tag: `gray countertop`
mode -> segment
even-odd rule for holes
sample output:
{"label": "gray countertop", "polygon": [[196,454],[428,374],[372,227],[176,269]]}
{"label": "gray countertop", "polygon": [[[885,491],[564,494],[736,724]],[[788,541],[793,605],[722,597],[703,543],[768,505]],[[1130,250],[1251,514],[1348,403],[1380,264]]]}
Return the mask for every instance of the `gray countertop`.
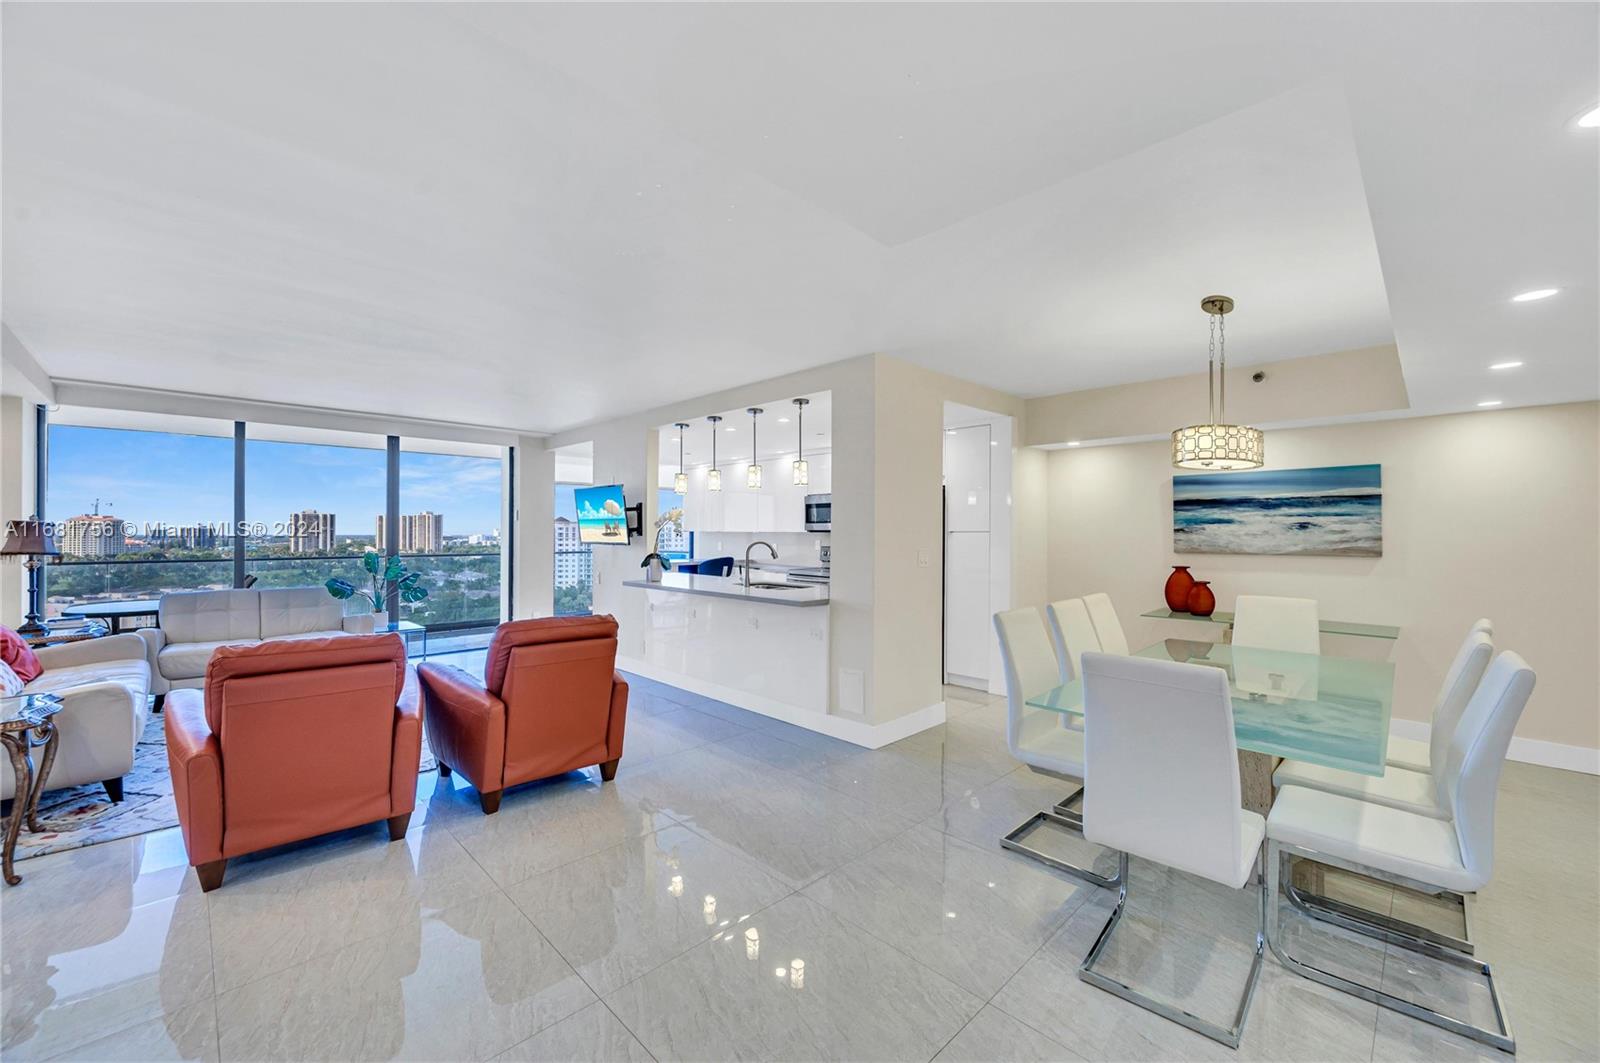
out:
{"label": "gray countertop", "polygon": [[624,581],[622,586],[692,595],[734,599],[782,606],[799,607],[827,606],[829,600],[829,589],[826,585],[789,583],[781,584],[774,580],[766,584],[758,582],[746,589],[739,578],[670,573],[664,574],[661,582],[655,583],[639,580]]}

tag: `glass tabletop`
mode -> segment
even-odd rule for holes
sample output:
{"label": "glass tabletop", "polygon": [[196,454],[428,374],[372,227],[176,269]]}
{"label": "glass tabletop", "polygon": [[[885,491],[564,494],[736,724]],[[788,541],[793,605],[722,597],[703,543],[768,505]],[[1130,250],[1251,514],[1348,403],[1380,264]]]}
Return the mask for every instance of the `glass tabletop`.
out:
{"label": "glass tabletop", "polygon": [[[1141,650],[1134,656],[1221,668],[1228,675],[1233,704],[1235,732],[1239,748],[1375,776],[1384,774],[1394,677],[1393,662],[1284,652],[1170,638]],[[1084,715],[1082,681],[1075,680],[1025,700],[1031,707],[1077,716]]]}
{"label": "glass tabletop", "polygon": [[54,693],[25,694],[0,697],[0,727],[8,731],[22,730],[36,726],[57,713],[62,705],[62,699]]}
{"label": "glass tabletop", "polygon": [[[1321,633],[1395,640],[1400,637],[1400,628],[1395,626],[1323,619],[1318,621]],[[1143,612],[1141,617],[1157,619],[1185,620],[1231,626],[1234,622],[1235,613],[1231,612],[1217,611],[1208,616],[1198,616],[1191,613],[1175,611],[1164,607]]]}

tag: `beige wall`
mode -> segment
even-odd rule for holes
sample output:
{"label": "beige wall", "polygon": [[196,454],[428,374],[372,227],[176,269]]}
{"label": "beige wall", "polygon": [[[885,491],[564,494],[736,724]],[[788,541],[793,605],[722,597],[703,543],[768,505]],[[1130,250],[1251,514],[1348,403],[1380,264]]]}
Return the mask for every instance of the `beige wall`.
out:
{"label": "beige wall", "polygon": [[[1409,403],[1396,346],[1387,345],[1228,369],[1226,407],[1230,422],[1260,425],[1306,423],[1334,418],[1409,409]],[[1169,436],[1174,427],[1205,420],[1209,391],[1205,372],[1190,375],[1073,392],[1027,400],[1028,433],[1023,438],[1029,446],[1049,446],[1073,440],[1129,440],[1151,436]],[[1267,374],[1261,383],[1251,382],[1251,374],[1258,369]]]}
{"label": "beige wall", "polygon": [[[1494,620],[1498,647],[1518,650],[1538,672],[1538,687],[1518,729],[1518,737],[1592,748],[1600,747],[1600,568],[1596,520],[1600,507],[1600,404],[1587,403],[1270,432],[1266,446],[1273,469],[1381,462],[1384,488],[1384,555],[1380,558],[1287,557],[1175,554],[1171,546],[1171,462],[1165,441],[1056,451],[1049,455],[1049,582],[1052,599],[1108,590],[1134,643],[1180,632],[1178,625],[1139,619],[1140,612],[1161,605],[1161,588],[1172,564],[1186,563],[1214,585],[1220,608],[1228,609],[1239,592],[1315,597],[1328,618],[1398,624],[1395,718],[1426,720],[1438,683],[1472,620],[1484,615]],[[1343,639],[1337,652],[1372,652]]]}

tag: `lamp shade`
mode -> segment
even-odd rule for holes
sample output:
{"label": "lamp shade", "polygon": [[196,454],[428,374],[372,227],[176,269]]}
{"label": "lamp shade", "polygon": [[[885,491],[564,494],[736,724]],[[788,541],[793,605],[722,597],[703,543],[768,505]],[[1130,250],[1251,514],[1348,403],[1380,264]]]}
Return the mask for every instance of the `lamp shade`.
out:
{"label": "lamp shade", "polygon": [[0,554],[11,555],[58,556],[60,552],[46,523],[35,519],[7,521],[5,543],[0,546]]}

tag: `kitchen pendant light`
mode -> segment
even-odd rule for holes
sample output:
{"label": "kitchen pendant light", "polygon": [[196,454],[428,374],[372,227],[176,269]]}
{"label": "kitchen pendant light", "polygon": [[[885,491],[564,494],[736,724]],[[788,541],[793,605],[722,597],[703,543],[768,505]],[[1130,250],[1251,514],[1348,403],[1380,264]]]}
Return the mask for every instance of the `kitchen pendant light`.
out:
{"label": "kitchen pendant light", "polygon": [[793,486],[809,486],[809,469],[803,455],[803,410],[810,400],[806,398],[798,398],[791,400],[797,409],[797,457],[793,464]]}
{"label": "kitchen pendant light", "polygon": [[1225,423],[1225,316],[1234,309],[1234,299],[1214,294],[1202,300],[1201,307],[1209,315],[1211,336],[1208,366],[1209,422],[1180,428],[1172,433],[1172,465],[1177,468],[1218,471],[1258,468],[1264,463],[1264,439],[1262,431],[1254,427]]}
{"label": "kitchen pendant light", "polygon": [[712,415],[707,418],[712,427],[712,465],[707,474],[707,491],[721,491],[722,487],[720,471],[717,467],[716,450],[717,424],[722,420],[722,416]]}
{"label": "kitchen pendant light", "polygon": [[757,418],[765,411],[761,408],[748,408],[747,412],[752,416],[752,461],[747,470],[747,489],[759,489],[762,485],[762,468],[759,462],[759,453],[757,447]]}
{"label": "kitchen pendant light", "polygon": [[674,427],[679,433],[680,467],[674,478],[674,494],[686,495],[688,487],[688,480],[684,466],[684,445],[685,434],[691,425],[685,423],[675,423]]}

